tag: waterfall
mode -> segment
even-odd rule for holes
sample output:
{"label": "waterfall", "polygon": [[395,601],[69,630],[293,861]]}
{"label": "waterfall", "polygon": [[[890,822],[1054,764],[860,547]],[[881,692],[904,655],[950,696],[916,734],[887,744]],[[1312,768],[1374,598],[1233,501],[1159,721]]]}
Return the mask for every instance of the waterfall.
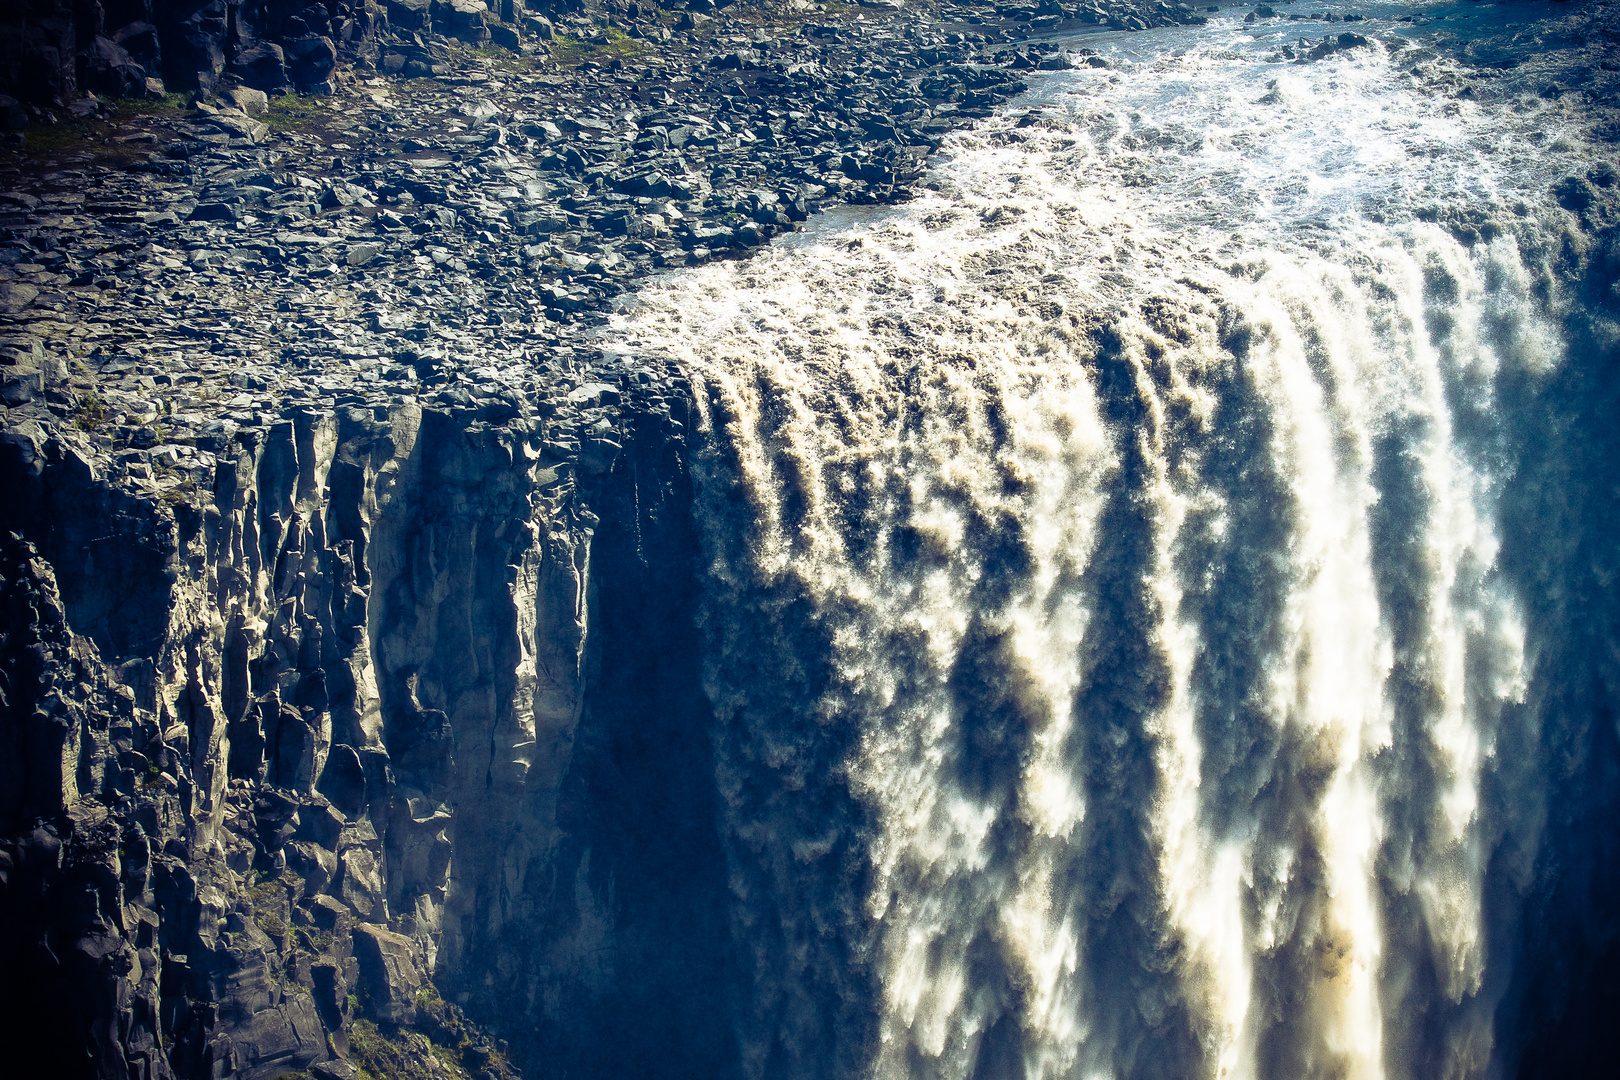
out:
{"label": "waterfall", "polygon": [[[1013,111],[954,139],[927,195],[897,211],[845,213],[751,261],[672,275],[644,292],[607,332],[615,348],[676,356],[695,384],[700,451],[693,466],[706,558],[702,621],[731,887],[739,1043],[749,1077],[999,1080],[1070,1077],[1463,1078],[1502,1070],[1495,1019],[1513,978],[1511,941],[1541,841],[1549,791],[1524,589],[1503,566],[1503,503],[1536,418],[1502,388],[1532,393],[1572,362],[1552,268],[1560,213],[1548,189],[1592,154],[1572,107],[1514,96],[1535,72],[1483,99],[1457,98],[1466,70],[1436,53],[1360,47],[1307,66],[1278,62],[1278,36],[1232,28],[1134,42],[1105,69],[1054,74]],[[1507,149],[1534,130],[1537,155]]]}

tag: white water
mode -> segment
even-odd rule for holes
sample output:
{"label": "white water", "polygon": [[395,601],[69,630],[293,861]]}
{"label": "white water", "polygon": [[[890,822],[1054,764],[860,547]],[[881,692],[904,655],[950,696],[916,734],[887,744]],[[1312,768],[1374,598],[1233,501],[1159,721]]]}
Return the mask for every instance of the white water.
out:
{"label": "white water", "polygon": [[[1116,66],[1044,76],[1018,108],[953,139],[933,192],[892,213],[825,223],[751,261],[680,273],[647,290],[611,331],[619,347],[676,356],[695,382],[705,451],[694,464],[711,574],[705,626],[744,990],[738,1031],[748,1075],[1009,1080],[1015,1077],[1473,1077],[1494,1071],[1492,1016],[1507,976],[1488,946],[1485,867],[1507,837],[1522,861],[1534,857],[1540,808],[1533,763],[1497,757],[1503,724],[1533,725],[1521,605],[1497,568],[1503,465],[1493,392],[1505,371],[1534,381],[1565,361],[1541,250],[1522,241],[1558,218],[1545,192],[1591,153],[1571,105],[1489,85],[1472,100],[1455,92],[1480,76],[1442,58],[1363,48],[1307,66],[1278,62],[1276,44],[1327,26],[1248,29],[1231,19],[1202,30],[1089,38]],[[1494,223],[1466,244],[1448,225]]]}

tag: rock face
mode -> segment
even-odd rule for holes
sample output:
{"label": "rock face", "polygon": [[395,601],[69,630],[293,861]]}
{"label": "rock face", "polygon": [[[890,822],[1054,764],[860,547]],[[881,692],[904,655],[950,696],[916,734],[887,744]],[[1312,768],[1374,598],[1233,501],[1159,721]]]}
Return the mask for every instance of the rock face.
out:
{"label": "rock face", "polygon": [[155,79],[171,90],[213,89],[231,66],[239,67],[251,82],[270,71],[258,63],[265,51],[317,39],[333,63],[311,80],[310,85],[322,83],[340,54],[351,63],[364,63],[375,54],[377,37],[388,25],[384,7],[370,0],[332,0],[307,4],[302,0],[131,0],[87,4],[64,0],[20,0],[0,16],[0,92],[42,104],[70,97],[77,91],[138,96],[147,92],[147,79]]}
{"label": "rock face", "polygon": [[[693,546],[685,506],[680,387],[650,378],[495,425],[441,408],[298,410],[223,447],[180,497],[151,498],[69,429],[9,433],[0,451],[0,607],[4,607],[0,717],[0,944],[7,972],[0,1007],[15,1038],[92,1051],[63,1063],[61,1075],[267,1077],[344,1056],[356,1014],[390,1025],[460,1022],[460,1004],[524,1037],[513,1056],[559,1052],[570,1024],[611,1022],[656,975],[717,962],[725,932],[696,891],[723,886],[712,813],[664,830],[656,815],[704,770],[703,714],[690,629]],[[585,422],[619,432],[587,463],[558,443],[562,425]],[[713,1025],[724,1010],[701,994],[666,1013]],[[506,1057],[479,1035],[475,1071],[501,1076]],[[692,953],[652,956],[644,945],[674,932]]]}

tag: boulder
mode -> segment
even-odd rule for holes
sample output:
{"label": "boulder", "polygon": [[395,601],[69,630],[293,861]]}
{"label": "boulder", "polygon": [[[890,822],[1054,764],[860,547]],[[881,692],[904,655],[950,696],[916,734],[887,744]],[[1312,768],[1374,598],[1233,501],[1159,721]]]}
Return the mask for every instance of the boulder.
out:
{"label": "boulder", "polygon": [[483,0],[434,0],[432,7],[432,16],[435,26],[441,33],[475,46],[488,43],[491,39],[488,26],[490,12]]}
{"label": "boulder", "polygon": [[386,1023],[407,1024],[415,1020],[416,995],[423,983],[418,961],[419,950],[412,939],[377,926],[361,925],[356,927],[353,940],[355,956],[359,966],[359,984],[366,1009],[375,1020]]}
{"label": "boulder", "polygon": [[286,88],[291,82],[286,54],[279,44],[265,42],[239,52],[232,64],[232,73],[249,86],[262,91],[272,91]]}
{"label": "boulder", "polygon": [[430,10],[432,5],[431,0],[385,0],[385,7],[390,27],[408,31],[428,31],[432,24]]}
{"label": "boulder", "polygon": [[118,97],[144,95],[146,71],[126,50],[109,38],[97,35],[78,53],[78,78],[80,88],[100,95]]}
{"label": "boulder", "polygon": [[125,25],[110,35],[112,41],[123,49],[151,76],[162,70],[161,50],[157,29],[152,23],[145,21],[135,21]]}
{"label": "boulder", "polygon": [[520,50],[522,42],[520,33],[515,26],[502,24],[494,24],[487,28],[493,43],[515,52]]}
{"label": "boulder", "polygon": [[250,114],[256,113],[261,114],[268,111],[268,96],[264,91],[250,87],[235,87],[223,91],[222,96],[243,112]]}
{"label": "boulder", "polygon": [[311,35],[286,42],[285,51],[292,80],[298,87],[309,87],[328,82],[337,64],[338,52],[331,39],[323,36]]}

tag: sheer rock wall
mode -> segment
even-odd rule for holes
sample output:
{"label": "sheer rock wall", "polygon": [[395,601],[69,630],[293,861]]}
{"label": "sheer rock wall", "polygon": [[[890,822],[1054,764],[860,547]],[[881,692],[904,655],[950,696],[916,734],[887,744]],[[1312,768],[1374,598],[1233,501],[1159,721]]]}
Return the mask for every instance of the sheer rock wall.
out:
{"label": "sheer rock wall", "polygon": [[[300,410],[234,439],[188,487],[163,486],[94,451],[69,428],[10,434],[0,450],[0,636],[0,963],[10,972],[0,1013],[30,1045],[62,1047],[61,1076],[269,1076],[318,1064],[342,1076],[352,1020],[363,1015],[384,1025],[462,1025],[469,1070],[505,1076],[507,1030],[524,1034],[513,1057],[583,1053],[563,1034],[580,1008],[611,1012],[625,992],[612,964],[642,871],[627,870],[627,903],[616,899],[617,863],[644,855],[625,835],[628,807],[588,808],[604,773],[640,789],[646,768],[680,784],[680,757],[622,764],[626,731],[647,736],[702,718],[688,606],[693,571],[677,390],[618,408],[601,385],[582,401],[541,402],[541,413],[490,426],[465,413],[417,408]],[[604,661],[596,627],[601,590],[615,592],[614,655]],[[593,440],[568,441],[560,422],[594,420]],[[587,715],[593,752],[586,763],[574,751]],[[635,652],[643,631],[670,639],[649,654]],[[713,856],[712,820],[692,828]],[[602,584],[604,547],[617,580]]]}

